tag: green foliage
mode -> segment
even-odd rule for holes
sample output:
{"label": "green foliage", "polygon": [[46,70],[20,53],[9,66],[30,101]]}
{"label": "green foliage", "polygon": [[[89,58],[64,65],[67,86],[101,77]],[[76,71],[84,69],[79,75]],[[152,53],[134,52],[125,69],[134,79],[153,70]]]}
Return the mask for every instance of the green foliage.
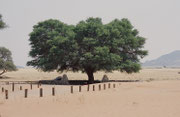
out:
{"label": "green foliage", "polygon": [[6,27],[6,25],[3,21],[2,19],[2,15],[0,13],[0,29],[2,29]]}
{"label": "green foliage", "polygon": [[31,65],[41,69],[45,71],[51,71],[55,69],[57,69],[60,71],[67,70],[71,68],[71,66],[74,68],[73,66],[77,55],[74,51],[77,47],[78,46],[74,40],[75,34],[72,30],[73,26],[69,26],[57,20],[53,20],[52,19],[42,22],[38,23],[40,24],[34,26],[34,30],[33,31],[30,35],[30,44],[32,48],[29,54],[30,54],[31,57],[35,58],[35,59],[27,63],[27,65]]}
{"label": "green foliage", "polygon": [[0,70],[4,72],[0,73],[0,75],[1,75],[7,71],[13,71],[17,70],[15,65],[14,64],[12,60],[11,53],[9,50],[4,47],[0,47]]}
{"label": "green foliage", "polygon": [[139,36],[139,32],[133,27],[128,19],[124,19],[120,20],[116,19],[111,22],[107,24],[103,24],[100,18],[88,18],[87,20],[81,21],[75,26],[65,24],[57,20],[50,19],[39,23],[33,27],[34,29],[30,35],[30,39],[31,50],[29,55],[34,58],[33,60],[28,62],[27,65],[31,65],[39,69],[46,71],[51,71],[55,70],[62,71],[66,70],[69,71],[81,71],[87,73],[90,81],[93,82],[94,79],[93,74],[94,73],[101,70],[105,71],[110,72],[114,70],[124,71],[128,73],[137,72],[140,70],[139,60],[147,55],[147,51],[143,49],[145,42],[145,38]]}

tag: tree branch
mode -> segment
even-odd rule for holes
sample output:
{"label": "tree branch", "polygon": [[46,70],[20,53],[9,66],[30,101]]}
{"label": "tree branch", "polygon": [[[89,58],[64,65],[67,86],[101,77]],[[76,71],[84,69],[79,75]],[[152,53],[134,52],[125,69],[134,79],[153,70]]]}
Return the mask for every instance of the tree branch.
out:
{"label": "tree branch", "polygon": [[6,72],[5,68],[2,72],[1,74],[0,72],[0,76]]}

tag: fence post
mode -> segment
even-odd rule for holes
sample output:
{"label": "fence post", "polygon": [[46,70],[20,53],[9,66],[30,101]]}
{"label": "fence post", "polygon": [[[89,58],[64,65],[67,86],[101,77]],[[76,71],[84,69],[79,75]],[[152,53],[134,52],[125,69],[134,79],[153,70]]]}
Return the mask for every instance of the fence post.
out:
{"label": "fence post", "polygon": [[79,92],[81,92],[81,84],[79,87]]}
{"label": "fence post", "polygon": [[25,89],[25,98],[27,98],[28,94],[28,89]]}
{"label": "fence post", "polygon": [[22,86],[20,86],[20,90],[22,90]]}
{"label": "fence post", "polygon": [[2,87],[2,92],[4,92],[4,87]]}
{"label": "fence post", "polygon": [[111,88],[111,84],[109,82],[108,87],[109,88]]}
{"label": "fence post", "polygon": [[14,81],[12,84],[12,90],[14,93]]}
{"label": "fence post", "polygon": [[44,89],[40,88],[40,97],[43,97],[43,90]]}
{"label": "fence post", "polygon": [[99,92],[101,89],[101,84],[99,84]]}
{"label": "fence post", "polygon": [[30,85],[31,91],[32,89],[32,81]]}
{"label": "fence post", "polygon": [[53,87],[52,90],[52,96],[55,96],[55,87]]}
{"label": "fence post", "polygon": [[39,82],[37,85],[38,89],[40,86]]}
{"label": "fence post", "polygon": [[5,90],[5,99],[8,99],[8,90]]}
{"label": "fence post", "polygon": [[106,84],[104,84],[104,90],[106,90]]}
{"label": "fence post", "polygon": [[113,88],[117,87],[115,86],[117,85],[113,84]]}
{"label": "fence post", "polygon": [[93,85],[93,91],[95,91],[95,85]]}
{"label": "fence post", "polygon": [[73,86],[71,86],[71,93],[73,93]]}
{"label": "fence post", "polygon": [[91,90],[90,89],[90,85],[88,83],[87,87],[87,91]]}

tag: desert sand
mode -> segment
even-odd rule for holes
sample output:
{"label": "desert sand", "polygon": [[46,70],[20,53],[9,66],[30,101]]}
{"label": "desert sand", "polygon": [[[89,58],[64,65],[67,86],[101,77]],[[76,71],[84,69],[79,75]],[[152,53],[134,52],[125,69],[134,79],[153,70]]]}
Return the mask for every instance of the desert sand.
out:
{"label": "desert sand", "polygon": [[[129,75],[116,72],[108,74],[113,79],[120,78],[129,79],[130,77],[144,79],[140,82],[131,82],[111,83],[116,85],[116,87],[106,88],[106,90],[102,89],[99,92],[98,88],[99,84],[95,85],[97,91],[92,91],[92,85],[90,85],[90,92],[87,91],[87,85],[82,86],[82,92],[78,92],[78,86],[74,86],[74,92],[72,95],[70,92],[70,86],[59,86],[43,85],[39,87],[44,89],[43,97],[39,97],[39,88],[37,88],[37,85],[33,85],[33,90],[30,90],[30,86],[25,84],[23,85],[15,85],[15,90],[13,93],[11,90],[11,85],[7,85],[1,84],[0,86],[5,88],[9,90],[9,99],[4,99],[5,95],[0,90],[0,117],[180,117],[180,80],[178,80],[180,76],[178,73],[178,69],[146,69],[138,74],[133,74]],[[34,73],[30,72],[27,76],[28,80],[35,80],[34,77],[41,79],[48,79],[60,74],[54,73],[49,74],[47,73],[39,73],[34,70]],[[11,72],[8,76],[13,73],[13,80],[25,80],[26,77],[22,75],[24,72],[17,77],[15,73]],[[76,76],[72,73],[68,73],[69,78],[74,79],[72,78],[86,77],[85,74],[75,73],[79,75]],[[24,98],[24,89],[28,87],[29,91],[28,98]],[[56,96],[51,96],[51,90],[54,86],[56,90]],[[98,73],[94,75],[99,78],[102,77],[102,73]],[[22,91],[19,90],[19,86],[23,87]],[[12,80],[11,78],[9,79],[0,79],[3,80]],[[100,85],[103,86],[103,84]]]}
{"label": "desert sand", "polygon": [[[142,81],[149,80],[179,80],[180,78],[180,69],[173,69],[167,68],[164,68],[160,69],[143,69],[138,73],[134,73],[130,74],[124,73],[117,71],[111,72],[113,73],[98,72],[94,73],[94,76],[96,80],[101,80],[104,74],[107,74],[108,77],[113,80],[144,80]],[[19,69],[18,71],[12,72],[8,72],[3,75],[8,77],[9,78],[1,79],[0,80],[3,81],[29,81],[44,80],[48,80],[56,78],[56,77],[64,74],[68,74],[67,75],[70,80],[87,80],[87,75],[83,73],[79,72],[74,72],[76,73],[71,72],[67,72],[59,73],[55,71],[53,72],[44,72],[40,71],[30,68],[27,68],[23,69]]]}
{"label": "desert sand", "polygon": [[66,117],[125,117],[180,117],[180,91],[179,87],[180,85],[180,81],[154,81],[152,82],[125,83],[121,83],[118,87],[100,91],[81,92],[72,94],[63,94],[55,97],[49,96],[40,98],[26,98],[28,99],[21,98],[13,100],[6,100],[0,102],[0,111],[1,117],[61,117],[59,116]]}

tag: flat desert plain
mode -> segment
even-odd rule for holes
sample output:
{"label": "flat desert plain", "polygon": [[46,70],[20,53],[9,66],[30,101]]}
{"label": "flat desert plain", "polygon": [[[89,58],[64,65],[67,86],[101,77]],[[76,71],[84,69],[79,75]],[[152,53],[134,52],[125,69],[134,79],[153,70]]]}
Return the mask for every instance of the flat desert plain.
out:
{"label": "flat desert plain", "polygon": [[[5,99],[5,94],[0,89],[0,117],[180,117],[180,69],[142,69],[139,73],[135,74],[130,74],[122,73],[115,71],[113,73],[109,73],[99,72],[95,74],[95,79],[101,80],[103,75],[107,74],[110,79],[117,80],[131,80],[135,79],[142,80],[139,82],[118,82],[111,83],[111,88],[108,88],[108,83],[106,83],[95,84],[95,91],[92,90],[92,85],[90,85],[90,91],[87,91],[87,85],[82,86],[82,91],[78,93],[78,86],[74,86],[74,94],[70,93],[70,86],[59,86],[43,85],[39,87],[44,89],[43,97],[39,97],[39,88],[37,88],[37,85],[33,85],[33,89],[31,90],[29,85],[25,84],[16,84],[14,93],[11,90],[11,85],[7,85],[2,82],[0,84],[0,88],[4,87],[4,88],[9,90],[9,99]],[[20,69],[19,71],[6,73],[6,79],[0,79],[2,81],[31,81],[45,79],[52,79],[65,73],[60,74],[55,72],[49,73],[39,72],[33,69]],[[67,72],[68,79],[87,79],[86,74],[78,73]],[[28,98],[24,98],[24,88],[29,89]],[[55,87],[56,96],[52,96],[51,93],[52,87]],[[101,84],[102,88],[99,92],[98,86]],[[23,90],[19,90],[19,86],[23,86]],[[103,89],[104,84],[107,86],[105,90]],[[116,86],[114,89],[112,86],[114,83]]]}
{"label": "flat desert plain", "polygon": [[[143,80],[141,81],[148,80],[176,80],[180,79],[180,69],[171,69],[165,68],[167,69],[143,69],[138,73],[126,74],[128,73],[122,73],[118,71],[115,71],[111,73],[100,72],[96,72],[94,75],[95,79],[100,81],[105,73],[111,80]],[[51,80],[57,77],[58,76],[62,76],[63,74],[67,74],[68,78],[71,80],[87,80],[87,75],[83,73],[79,72],[74,72],[76,73],[70,72],[57,73],[56,71],[52,72],[44,72],[40,71],[30,68],[26,68],[24,69],[19,69],[18,71],[12,72],[6,72],[8,73],[4,74],[5,78],[4,79],[0,79],[0,81],[27,81],[46,80]]]}

